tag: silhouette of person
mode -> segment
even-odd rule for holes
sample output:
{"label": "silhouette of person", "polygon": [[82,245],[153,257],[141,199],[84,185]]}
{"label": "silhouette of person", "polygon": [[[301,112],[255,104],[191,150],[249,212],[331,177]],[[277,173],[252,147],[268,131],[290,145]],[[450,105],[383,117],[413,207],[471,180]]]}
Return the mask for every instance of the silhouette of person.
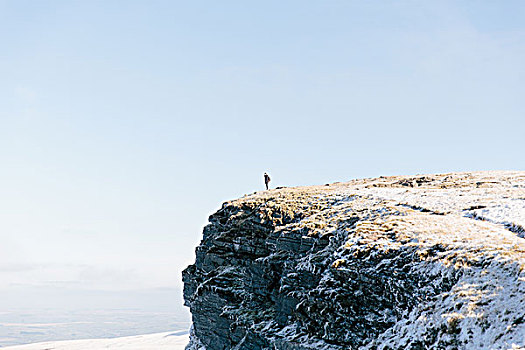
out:
{"label": "silhouette of person", "polygon": [[269,183],[271,180],[269,175],[265,172],[264,175],[264,181],[266,186],[266,190],[270,189],[269,188]]}

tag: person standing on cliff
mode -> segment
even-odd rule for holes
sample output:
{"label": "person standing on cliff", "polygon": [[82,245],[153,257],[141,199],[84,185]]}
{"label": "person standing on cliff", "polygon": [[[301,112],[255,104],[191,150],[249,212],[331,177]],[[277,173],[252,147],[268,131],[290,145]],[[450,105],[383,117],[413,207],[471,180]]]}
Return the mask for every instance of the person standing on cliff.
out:
{"label": "person standing on cliff", "polygon": [[265,172],[264,175],[264,181],[266,186],[266,190],[269,190],[269,183],[271,180],[269,175]]}

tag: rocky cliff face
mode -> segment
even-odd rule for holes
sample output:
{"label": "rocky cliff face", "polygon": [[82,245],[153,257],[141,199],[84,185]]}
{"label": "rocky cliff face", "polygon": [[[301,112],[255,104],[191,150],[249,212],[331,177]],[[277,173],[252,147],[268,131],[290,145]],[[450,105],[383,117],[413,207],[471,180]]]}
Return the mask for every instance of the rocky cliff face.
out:
{"label": "rocky cliff face", "polygon": [[286,188],[261,192],[225,203],[220,210],[211,216],[209,225],[205,227],[201,244],[196,248],[196,262],[183,272],[185,303],[190,307],[193,319],[193,331],[188,349],[224,350],[229,349],[331,350],[348,349],[515,349],[525,346],[525,218],[525,172],[485,172],[368,179],[312,187]]}

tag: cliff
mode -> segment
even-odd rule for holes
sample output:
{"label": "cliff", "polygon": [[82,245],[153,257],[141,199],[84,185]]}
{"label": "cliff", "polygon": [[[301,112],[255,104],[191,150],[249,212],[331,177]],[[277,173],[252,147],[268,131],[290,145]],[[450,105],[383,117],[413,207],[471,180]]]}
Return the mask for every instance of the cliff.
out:
{"label": "cliff", "polygon": [[517,349],[525,346],[525,194],[525,172],[480,172],[364,179],[321,186],[276,189],[257,193],[224,203],[221,209],[211,216],[196,251],[196,261],[183,272],[185,304],[190,307],[193,320],[191,340],[187,349],[221,350],[226,349],[332,350],[347,349]]}

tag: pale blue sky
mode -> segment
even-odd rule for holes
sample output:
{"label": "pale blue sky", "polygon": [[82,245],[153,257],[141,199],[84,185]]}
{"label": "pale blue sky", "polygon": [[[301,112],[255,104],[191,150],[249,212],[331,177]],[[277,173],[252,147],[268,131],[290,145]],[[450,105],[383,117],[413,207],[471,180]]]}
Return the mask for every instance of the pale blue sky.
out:
{"label": "pale blue sky", "polygon": [[268,170],[276,187],[315,184],[382,175],[501,169],[525,170],[523,131],[525,127],[525,1],[278,1],[0,1],[0,233],[0,290],[28,286],[122,290],[180,286],[180,269],[193,260],[193,251],[208,215],[224,201],[263,188],[262,173]]}

